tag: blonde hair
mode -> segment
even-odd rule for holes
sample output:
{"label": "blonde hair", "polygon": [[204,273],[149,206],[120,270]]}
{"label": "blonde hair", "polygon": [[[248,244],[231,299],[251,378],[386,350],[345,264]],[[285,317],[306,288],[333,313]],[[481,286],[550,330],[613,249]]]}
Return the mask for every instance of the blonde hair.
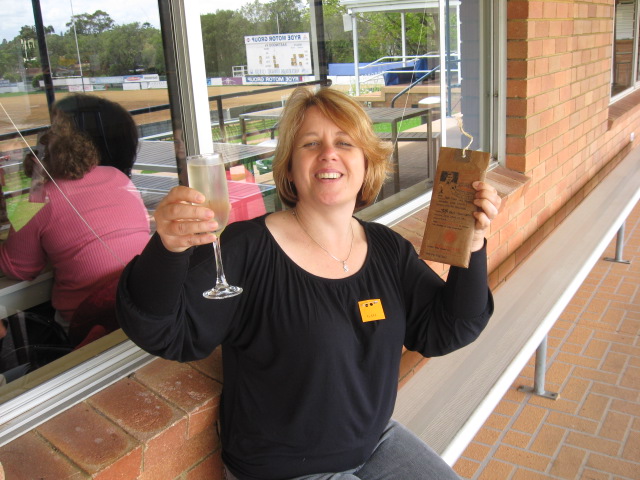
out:
{"label": "blonde hair", "polygon": [[378,194],[390,169],[389,159],[392,151],[391,144],[382,140],[374,133],[370,119],[359,103],[342,92],[328,88],[321,88],[317,93],[304,87],[297,87],[288,99],[278,125],[279,135],[273,165],[273,176],[281,201],[289,207],[294,207],[299,202],[295,186],[288,180],[288,175],[291,170],[292,156],[296,137],[303,122],[305,113],[312,106],[317,107],[324,116],[329,119],[352,138],[356,146],[363,150],[365,161],[365,175],[363,184],[356,198],[356,207],[363,207],[372,204]]}

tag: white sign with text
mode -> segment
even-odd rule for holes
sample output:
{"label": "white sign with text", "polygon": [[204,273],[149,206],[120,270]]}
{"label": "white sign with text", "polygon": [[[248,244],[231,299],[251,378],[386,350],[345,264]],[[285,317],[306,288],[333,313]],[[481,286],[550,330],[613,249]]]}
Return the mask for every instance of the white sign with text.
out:
{"label": "white sign with text", "polygon": [[312,67],[310,47],[310,33],[290,33],[288,34],[277,34],[267,35],[245,36],[245,40],[247,59],[247,75],[269,76],[296,75],[312,74]]}

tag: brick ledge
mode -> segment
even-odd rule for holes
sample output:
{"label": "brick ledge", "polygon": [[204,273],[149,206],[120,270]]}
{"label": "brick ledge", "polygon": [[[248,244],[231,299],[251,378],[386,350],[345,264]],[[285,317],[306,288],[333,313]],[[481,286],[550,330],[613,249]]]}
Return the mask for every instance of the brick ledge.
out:
{"label": "brick ledge", "polygon": [[640,107],[640,88],[634,92],[629,94],[613,103],[609,106],[608,117],[608,129],[611,130],[625,118],[633,112],[638,110]]}

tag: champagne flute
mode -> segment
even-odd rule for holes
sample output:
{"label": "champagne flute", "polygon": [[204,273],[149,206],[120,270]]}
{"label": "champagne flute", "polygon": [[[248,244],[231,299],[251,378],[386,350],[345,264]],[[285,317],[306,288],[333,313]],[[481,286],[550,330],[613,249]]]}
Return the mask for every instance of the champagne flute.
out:
{"label": "champagne flute", "polygon": [[215,215],[214,219],[218,224],[218,228],[214,232],[217,238],[213,243],[215,257],[217,277],[215,287],[202,293],[206,299],[220,299],[232,297],[243,292],[241,287],[229,285],[225,278],[219,241],[219,237],[227,224],[231,207],[229,199],[227,179],[224,161],[220,153],[210,153],[190,156],[186,158],[189,183],[189,187],[196,189],[206,197],[203,205],[214,211]]}

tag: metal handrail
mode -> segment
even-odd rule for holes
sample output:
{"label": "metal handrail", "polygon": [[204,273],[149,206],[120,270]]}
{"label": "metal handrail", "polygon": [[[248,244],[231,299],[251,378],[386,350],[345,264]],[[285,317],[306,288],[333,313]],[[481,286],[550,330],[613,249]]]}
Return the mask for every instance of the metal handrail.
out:
{"label": "metal handrail", "polygon": [[[427,77],[435,72],[440,69],[440,65],[438,65],[406,87],[400,92],[394,96],[390,104],[391,107],[394,107],[395,101],[401,96],[406,93],[414,86],[421,82]],[[402,72],[405,73],[407,72]]]}
{"label": "metal handrail", "polygon": [[[428,53],[423,55],[405,56],[385,56],[378,59],[362,67],[357,66],[358,70],[362,70],[368,68],[379,65],[383,65],[382,60],[387,59],[400,59],[403,61],[407,59],[415,60],[423,58],[437,58],[440,56],[437,54]],[[397,63],[397,61],[392,62],[385,62],[388,63]]]}
{"label": "metal handrail", "polygon": [[[224,120],[222,108],[222,100],[231,98],[268,93],[281,90],[290,89],[296,86],[309,86],[314,85],[329,86],[332,84],[331,80],[314,80],[312,81],[302,82],[294,84],[277,86],[258,90],[253,90],[209,96],[208,101],[215,101],[218,113],[218,121],[221,132],[224,136]],[[35,135],[48,129],[51,125],[36,127],[4,134],[0,134],[0,141],[9,140],[15,138]],[[136,109],[129,111],[132,116],[146,114],[169,109],[170,104],[164,104]]]}

